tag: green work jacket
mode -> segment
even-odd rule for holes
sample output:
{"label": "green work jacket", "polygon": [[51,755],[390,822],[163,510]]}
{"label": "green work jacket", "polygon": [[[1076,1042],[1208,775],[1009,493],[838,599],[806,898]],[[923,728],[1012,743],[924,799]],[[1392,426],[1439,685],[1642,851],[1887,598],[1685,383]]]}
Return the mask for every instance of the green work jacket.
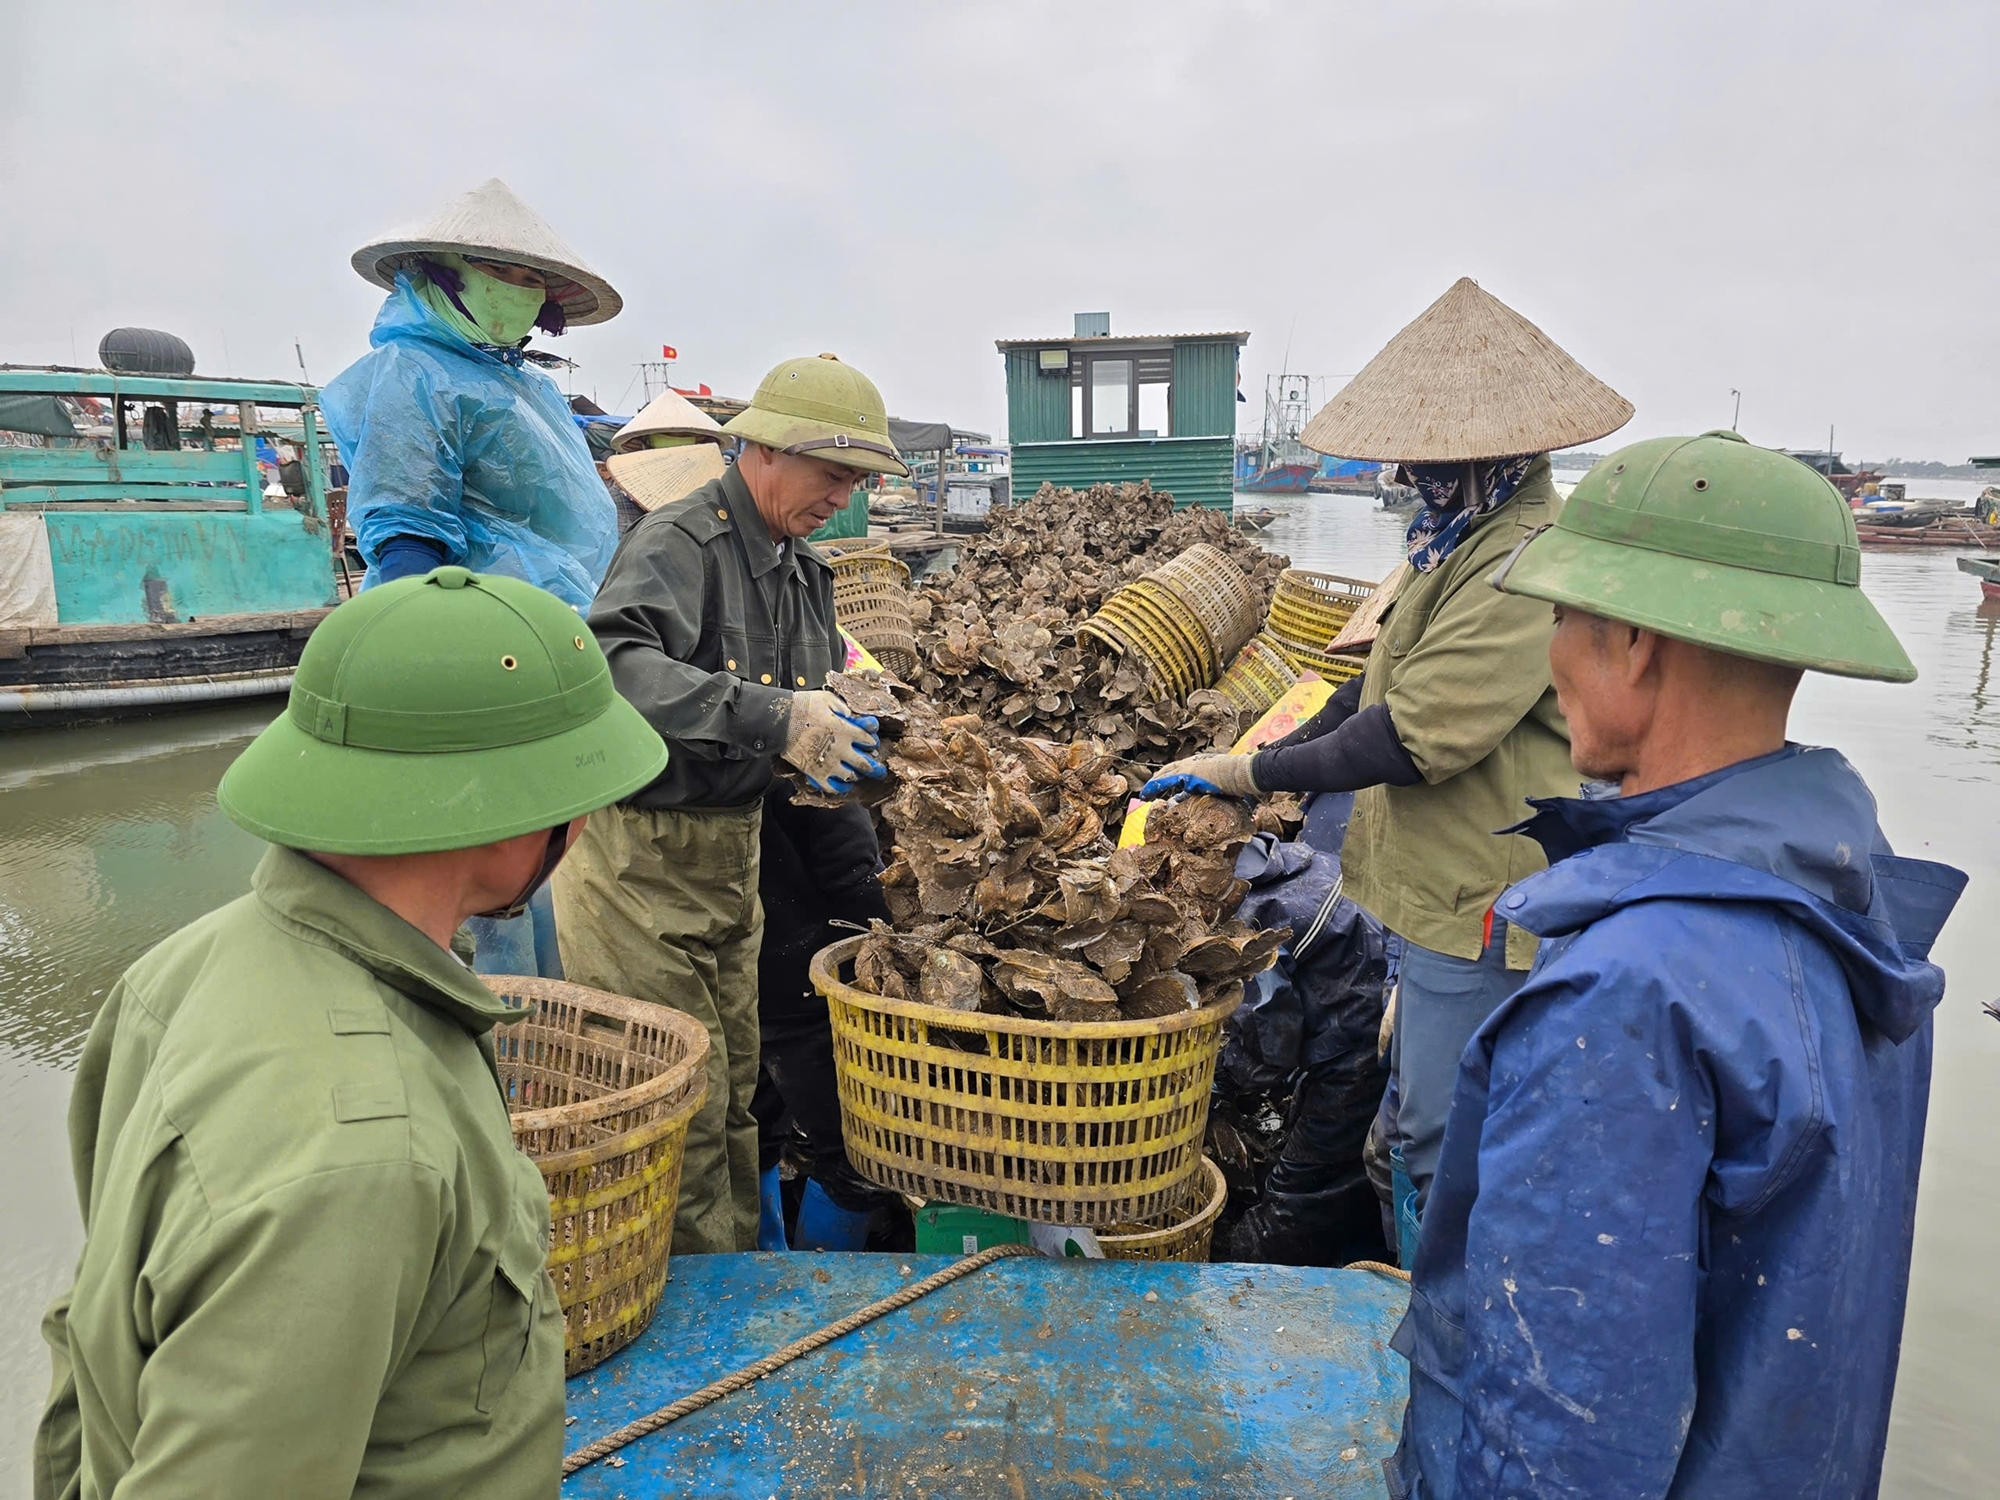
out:
{"label": "green work jacket", "polygon": [[70,1111],[70,1149],[87,1232],[73,1287],[44,1320],[56,1375],[34,1448],[36,1498],[282,1496],[288,1500],[468,1496],[555,1500],[563,1441],[563,1322],[545,1266],[550,1206],[537,1167],[514,1147],[488,1032],[509,1011],[451,954],[348,882],[294,851],[271,848],[246,895],[166,939],[124,974],[97,1016],[84,1049]]}
{"label": "green work jacket", "polygon": [[[1547,864],[1538,844],[1526,837],[1498,832],[1528,817],[1527,797],[1576,796],[1581,779],[1570,763],[1568,730],[1557,705],[1547,655],[1554,620],[1548,603],[1496,592],[1486,581],[1518,543],[1554,519],[1560,507],[1546,456],[1533,463],[1514,497],[1480,521],[1434,571],[1408,573],[1386,613],[1368,659],[1359,706],[1387,703],[1397,734],[1424,779],[1408,787],[1377,786],[1358,792],[1343,853],[1346,894],[1406,940],[1459,958],[1476,959],[1483,948],[1487,912],[1503,890]],[[1536,948],[1532,934],[1511,928],[1506,949],[1509,968],[1527,969]]]}
{"label": "green work jacket", "polygon": [[721,477],[646,516],[623,539],[589,613],[589,622],[607,658],[616,687],[668,743],[670,755],[662,775],[627,801],[645,809],[740,807],[759,802],[770,783],[774,759],[784,746],[792,691],[822,686],[826,673],[845,661],[835,616],[831,567],[809,543],[794,538],[781,554],[733,465]]}

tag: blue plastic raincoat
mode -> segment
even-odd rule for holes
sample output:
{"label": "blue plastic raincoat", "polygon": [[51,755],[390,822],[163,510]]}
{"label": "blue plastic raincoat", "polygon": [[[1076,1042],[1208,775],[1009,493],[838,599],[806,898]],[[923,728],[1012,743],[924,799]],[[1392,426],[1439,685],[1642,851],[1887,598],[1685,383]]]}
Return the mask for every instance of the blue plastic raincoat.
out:
{"label": "blue plastic raincoat", "polygon": [[580,609],[589,606],[618,540],[616,510],[561,393],[545,375],[471,344],[444,324],[416,297],[406,274],[400,274],[371,331],[371,351],[330,382],[321,393],[325,418],[350,474],[348,515],[371,570],[380,547],[397,534],[434,539],[446,548],[449,561],[535,583]]}
{"label": "blue plastic raincoat", "polygon": [[1525,830],[1544,844],[1552,865],[1502,896],[1499,913],[1545,938],[1531,976],[1467,1044],[1418,1252],[1410,1310],[1392,1342],[1413,1362],[1402,1446],[1388,1467],[1392,1494],[1435,1500],[1507,1496],[1864,1497],[1876,1493],[1897,1366],[1931,1067],[1932,1019],[1945,979],[1925,956],[1965,883],[1960,871],[1891,854],[1865,784],[1837,752],[1791,747],[1701,778],[1628,798],[1542,801]]}

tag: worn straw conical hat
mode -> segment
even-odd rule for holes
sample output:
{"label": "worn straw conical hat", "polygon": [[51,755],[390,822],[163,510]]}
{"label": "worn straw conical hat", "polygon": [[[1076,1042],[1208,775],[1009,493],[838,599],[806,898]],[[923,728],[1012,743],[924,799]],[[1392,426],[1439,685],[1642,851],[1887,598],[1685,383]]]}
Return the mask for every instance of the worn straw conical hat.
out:
{"label": "worn straw conical hat", "polygon": [[1537,327],[1466,278],[1461,278],[1369,362],[1302,430],[1301,441],[1320,452],[1355,459],[1424,463],[1477,460],[1564,448],[1603,437],[1623,426],[1634,415],[1632,405],[1581,367]]}
{"label": "worn straw conical hat", "polygon": [[722,426],[683,396],[669,389],[651,402],[613,437],[612,447],[613,453],[621,453],[644,447],[648,439],[656,435],[705,437],[715,441],[722,440]]}
{"label": "worn straw conical hat", "polygon": [[683,497],[724,473],[725,464],[721,448],[714,442],[696,442],[685,446],[657,449],[645,449],[611,456],[605,463],[610,475],[641,508],[649,512]]}
{"label": "worn straw conical hat", "polygon": [[456,198],[423,223],[366,244],[354,253],[351,264],[367,281],[392,289],[397,266],[408,258],[429,253],[454,252],[529,266],[555,278],[549,292],[563,307],[567,323],[578,326],[606,321],[622,310],[622,297],[554,233],[547,223],[496,177]]}

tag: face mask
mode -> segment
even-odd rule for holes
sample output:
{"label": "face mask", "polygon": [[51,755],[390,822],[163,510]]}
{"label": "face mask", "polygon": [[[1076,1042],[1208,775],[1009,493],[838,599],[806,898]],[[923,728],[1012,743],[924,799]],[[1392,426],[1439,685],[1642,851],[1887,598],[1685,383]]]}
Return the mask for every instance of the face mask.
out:
{"label": "face mask", "polygon": [[475,266],[466,265],[465,280],[459,295],[467,311],[489,336],[488,342],[503,345],[515,344],[530,334],[548,295],[541,287],[518,287],[487,274]]}

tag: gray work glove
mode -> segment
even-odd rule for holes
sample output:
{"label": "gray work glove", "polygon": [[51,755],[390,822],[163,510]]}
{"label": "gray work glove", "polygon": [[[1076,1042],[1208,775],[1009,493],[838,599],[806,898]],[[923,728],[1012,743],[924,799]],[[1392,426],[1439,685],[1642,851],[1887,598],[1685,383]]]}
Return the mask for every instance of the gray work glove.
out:
{"label": "gray work glove", "polygon": [[880,779],[888,769],[869,753],[879,748],[878,721],[874,716],[853,717],[845,711],[845,703],[833,693],[824,689],[793,692],[782,758],[803,772],[815,788],[838,796],[852,790],[859,778]]}
{"label": "gray work glove", "polygon": [[1252,754],[1210,753],[1188,757],[1169,764],[1143,786],[1139,796],[1147,800],[1186,792],[1200,792],[1218,795],[1255,796],[1261,792],[1252,773]]}

